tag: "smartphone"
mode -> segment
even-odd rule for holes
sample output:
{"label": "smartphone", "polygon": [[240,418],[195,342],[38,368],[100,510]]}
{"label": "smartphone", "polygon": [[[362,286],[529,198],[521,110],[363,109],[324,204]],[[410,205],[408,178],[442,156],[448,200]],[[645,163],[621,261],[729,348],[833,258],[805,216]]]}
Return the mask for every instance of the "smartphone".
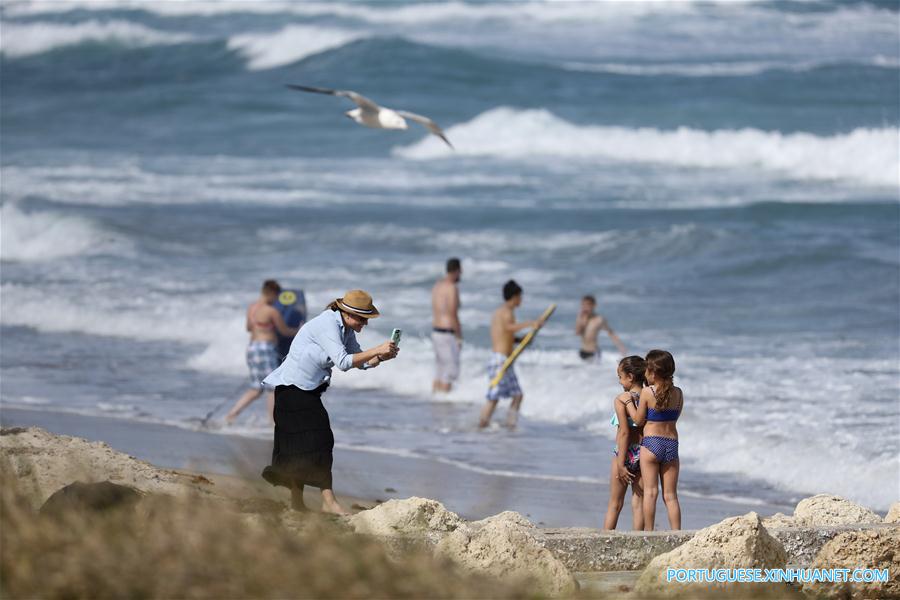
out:
{"label": "smartphone", "polygon": [[392,343],[399,345],[401,339],[402,331],[401,329],[396,328],[392,330],[391,339],[390,337]]}

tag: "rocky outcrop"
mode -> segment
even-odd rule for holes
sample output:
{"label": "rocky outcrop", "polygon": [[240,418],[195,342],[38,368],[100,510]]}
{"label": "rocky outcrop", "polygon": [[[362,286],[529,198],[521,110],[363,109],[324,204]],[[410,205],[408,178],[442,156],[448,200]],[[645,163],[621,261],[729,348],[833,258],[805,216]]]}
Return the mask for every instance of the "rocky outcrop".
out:
{"label": "rocky outcrop", "polygon": [[767,529],[797,527],[803,525],[793,517],[779,512],[769,517],[766,517],[762,519],[763,526]]}
{"label": "rocky outcrop", "polygon": [[852,572],[856,568],[888,569],[888,582],[844,582],[840,583],[828,582],[817,582],[804,584],[803,591],[815,597],[830,598],[900,598],[900,527],[885,527],[885,528],[845,532],[835,537],[824,546],[816,557],[810,568],[817,569],[848,569]]}
{"label": "rocky outcrop", "polygon": [[554,595],[569,593],[577,589],[577,582],[562,562],[543,546],[532,523],[519,513],[507,511],[483,520],[467,523],[435,500],[413,497],[403,500],[391,500],[371,509],[360,512],[347,520],[356,533],[384,536],[384,541],[427,538],[433,545],[435,557],[451,560],[463,569],[491,575],[498,578],[529,580],[543,593]]}
{"label": "rocky outcrop", "polygon": [[[143,495],[162,495],[216,502],[240,513],[281,513],[284,509],[284,502],[261,498],[255,485],[236,478],[218,478],[214,481],[205,476],[161,468],[118,451],[103,442],[90,442],[81,438],[52,434],[37,427],[0,429],[0,468],[3,472],[4,482],[13,484],[34,510],[38,510],[53,495],[57,497],[51,505],[82,503],[82,508],[90,510],[103,505],[119,493],[110,491],[120,486],[130,488]],[[123,497],[133,497],[125,491]]]}
{"label": "rocky outcrop", "polygon": [[884,520],[885,523],[900,523],[900,501],[892,505],[889,510]]}
{"label": "rocky outcrop", "polygon": [[794,518],[803,525],[812,526],[855,525],[880,523],[881,519],[876,513],[858,504],[837,496],[825,494],[820,494],[800,501],[795,509]]}
{"label": "rocky outcrop", "polygon": [[536,536],[533,526],[525,519],[516,513],[505,513],[479,522],[480,528],[462,526],[439,542],[435,550],[435,556],[449,559],[465,569],[490,575],[506,580],[530,580],[543,594],[556,595],[570,594],[577,589],[577,582],[562,562],[543,546]]}
{"label": "rocky outcrop", "polygon": [[[759,517],[754,511],[743,516],[730,518],[699,531],[691,540],[669,552],[655,557],[640,576],[636,588],[639,593],[669,596],[716,590],[743,591],[741,584],[733,583],[699,583],[666,581],[666,569],[727,569],[750,568],[783,568],[786,563],[786,553],[781,544],[766,531]],[[773,589],[763,590],[761,584],[746,584],[745,591],[778,591]]]}
{"label": "rocky outcrop", "polygon": [[573,572],[616,571],[633,571],[645,568],[654,557],[672,550],[688,541],[695,535],[696,531],[655,531],[651,532],[637,531],[618,532],[585,528],[569,528],[553,529],[539,528],[538,532],[541,543],[558,558]]}
{"label": "rocky outcrop", "polygon": [[40,509],[40,513],[46,515],[61,516],[70,511],[87,512],[102,512],[115,509],[133,507],[143,496],[133,487],[115,484],[108,481],[92,483],[75,482],[58,490],[50,496]]}
{"label": "rocky outcrop", "polygon": [[488,524],[503,521],[516,524],[526,528],[534,528],[534,525],[525,517],[519,513],[514,511],[504,511],[502,512],[482,520],[470,522],[469,526],[475,529],[478,529]]}
{"label": "rocky outcrop", "polygon": [[117,451],[102,442],[90,442],[80,438],[52,434],[40,428],[31,427],[27,428],[7,428],[0,431],[0,454],[16,479],[19,490],[28,498],[35,511],[56,491],[76,481],[91,482],[107,481],[136,488],[142,491],[175,495],[198,492],[200,486],[194,485],[191,477],[169,470],[159,468]]}
{"label": "rocky outcrop", "polygon": [[448,533],[456,530],[463,522],[457,514],[447,510],[439,501],[416,497],[412,497],[401,500],[390,500],[371,509],[359,512],[347,520],[356,533],[386,536],[422,535],[439,538]]}

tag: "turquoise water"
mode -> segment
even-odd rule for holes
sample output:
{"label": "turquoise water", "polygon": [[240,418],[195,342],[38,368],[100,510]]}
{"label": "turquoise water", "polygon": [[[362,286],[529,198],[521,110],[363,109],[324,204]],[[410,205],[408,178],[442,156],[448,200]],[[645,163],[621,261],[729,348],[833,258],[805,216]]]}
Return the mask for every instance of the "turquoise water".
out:
{"label": "turquoise water", "polygon": [[[383,315],[361,339],[373,345],[398,326],[406,330],[400,358],[370,373],[337,374],[329,403],[339,444],[441,458],[467,468],[535,477],[606,481],[613,431],[607,422],[617,385],[611,343],[599,365],[580,365],[573,328],[580,295],[592,292],[630,351],[672,350],[687,403],[680,427],[684,492],[786,503],[810,492],[834,492],[885,510],[900,488],[900,267],[898,15],[895,3],[677,3],[376,4],[6,2],[0,15],[2,159],[2,403],[170,422],[187,427],[238,392],[245,375],[243,313],[264,277],[305,288],[310,306],[320,308],[352,286],[369,289]],[[560,308],[517,367],[526,394],[520,431],[478,433],[473,426],[485,391],[489,317],[509,277],[526,289],[520,317],[533,318],[554,301]],[[431,398],[430,287],[453,254],[463,259],[462,320],[466,336],[461,384],[447,399]],[[384,104],[428,115],[444,128],[456,151],[416,126],[403,133],[363,129],[342,116],[351,102],[286,90],[285,82],[354,89]],[[254,406],[238,432],[266,437],[262,406]]]}

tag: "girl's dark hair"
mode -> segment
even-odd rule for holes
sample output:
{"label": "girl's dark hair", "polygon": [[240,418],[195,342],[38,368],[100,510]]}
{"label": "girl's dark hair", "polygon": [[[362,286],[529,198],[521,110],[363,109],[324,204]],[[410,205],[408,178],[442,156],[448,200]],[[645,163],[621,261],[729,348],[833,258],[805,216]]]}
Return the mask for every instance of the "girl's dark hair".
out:
{"label": "girl's dark hair", "polygon": [[623,358],[619,363],[619,367],[623,373],[632,376],[633,380],[643,386],[646,385],[645,375],[646,367],[646,361],[640,356],[633,355]]}
{"label": "girl's dark hair", "polygon": [[655,393],[656,402],[658,410],[667,410],[673,385],[673,378],[675,371],[675,364],[673,356],[669,352],[664,350],[655,349],[648,352],[646,356],[646,366],[647,370],[653,373],[658,381]]}

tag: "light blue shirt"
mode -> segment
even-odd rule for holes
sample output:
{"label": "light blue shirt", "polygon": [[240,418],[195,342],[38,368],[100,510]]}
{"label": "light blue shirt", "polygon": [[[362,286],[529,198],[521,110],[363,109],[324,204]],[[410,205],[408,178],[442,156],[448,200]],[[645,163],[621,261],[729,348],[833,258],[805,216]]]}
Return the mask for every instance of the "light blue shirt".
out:
{"label": "light blue shirt", "polygon": [[[304,324],[293,340],[288,354],[283,363],[263,380],[269,386],[292,385],[307,391],[312,391],[331,379],[332,368],[336,366],[343,372],[352,368],[353,355],[362,351],[357,341],[355,332],[344,324],[340,311],[326,310],[316,317]],[[359,367],[365,369],[367,365]]]}

